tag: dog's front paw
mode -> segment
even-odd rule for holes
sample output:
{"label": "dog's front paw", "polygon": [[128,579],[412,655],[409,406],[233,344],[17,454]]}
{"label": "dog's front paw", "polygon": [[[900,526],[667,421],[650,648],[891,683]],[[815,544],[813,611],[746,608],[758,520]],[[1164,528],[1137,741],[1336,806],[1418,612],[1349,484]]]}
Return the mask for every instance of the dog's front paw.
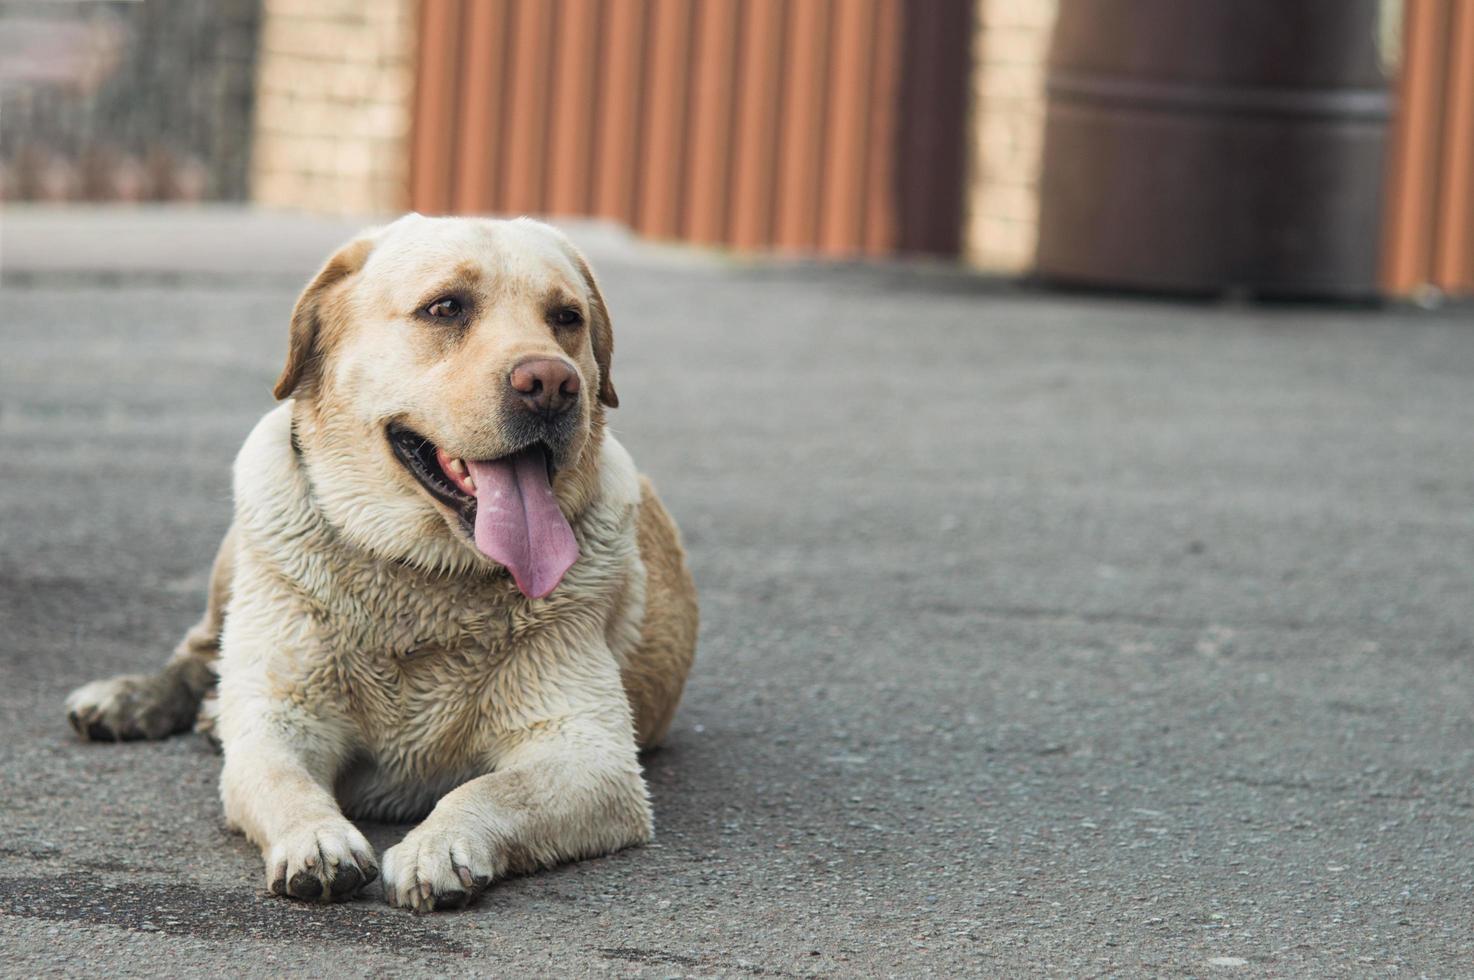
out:
{"label": "dog's front paw", "polygon": [[496,877],[495,849],[485,835],[432,815],[426,822],[413,830],[397,845],[384,854],[384,895],[389,904],[422,912],[465,906]]}
{"label": "dog's front paw", "polygon": [[378,877],[379,871],[372,847],[357,829],[345,819],[334,822],[302,828],[273,843],[266,855],[267,888],[274,894],[312,901],[339,901],[349,898]]}
{"label": "dog's front paw", "polygon": [[157,739],[188,730],[194,722],[199,696],[180,678],[168,670],[152,675],[126,675],[92,682],[77,689],[68,696],[66,706],[70,723],[85,738],[100,741],[123,741],[143,739]]}

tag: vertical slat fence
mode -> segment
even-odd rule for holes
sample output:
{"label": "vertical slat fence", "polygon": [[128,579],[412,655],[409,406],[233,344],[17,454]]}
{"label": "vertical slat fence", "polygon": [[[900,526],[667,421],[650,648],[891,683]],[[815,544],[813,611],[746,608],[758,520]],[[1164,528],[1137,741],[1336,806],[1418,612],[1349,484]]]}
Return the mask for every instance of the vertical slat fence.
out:
{"label": "vertical slat fence", "polygon": [[970,0],[496,0],[423,0],[411,181],[412,207],[430,213],[519,213],[613,218],[651,236],[758,249],[845,255],[956,251],[961,215]]}
{"label": "vertical slat fence", "polygon": [[1406,0],[1402,63],[1388,179],[1387,207],[1383,244],[1383,281],[1388,292],[1401,296],[1429,286],[1450,294],[1474,294],[1474,0]]}

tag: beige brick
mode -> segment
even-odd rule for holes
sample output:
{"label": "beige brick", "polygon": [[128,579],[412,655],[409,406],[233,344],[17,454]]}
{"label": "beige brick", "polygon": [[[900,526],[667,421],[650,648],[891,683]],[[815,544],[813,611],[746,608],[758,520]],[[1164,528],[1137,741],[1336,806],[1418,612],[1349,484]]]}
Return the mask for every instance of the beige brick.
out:
{"label": "beige brick", "polygon": [[409,210],[409,196],[408,177],[407,173],[396,177],[375,180],[372,184],[374,206],[372,212],[387,215],[395,215]]}
{"label": "beige brick", "polygon": [[980,94],[985,98],[1001,97],[1019,99],[1043,99],[1045,90],[1045,71],[1042,65],[1001,64],[997,65],[982,65]]}
{"label": "beige brick", "polygon": [[414,56],[414,43],[417,38],[417,25],[408,19],[382,20],[371,24],[366,28],[375,50],[380,58],[388,62],[409,62]]}
{"label": "beige brick", "polygon": [[985,149],[1014,146],[1026,139],[1028,131],[1034,123],[1032,114],[1021,113],[1007,105],[986,105],[979,108],[978,118],[974,127],[974,138],[979,139]]}
{"label": "beige brick", "polygon": [[417,6],[414,0],[369,0],[361,4],[366,22],[376,26],[385,25],[393,25],[400,30],[409,29],[417,14]]}
{"label": "beige brick", "polygon": [[384,83],[384,72],[374,65],[344,62],[336,67],[324,90],[324,94],[335,99],[349,101],[363,101],[375,98]]}
{"label": "beige brick", "polygon": [[309,59],[336,62],[349,60],[349,52],[364,45],[364,31],[356,29],[344,29],[343,25],[330,21],[304,20],[274,25],[270,31],[263,30],[262,43],[264,50],[273,55],[290,55]]}
{"label": "beige brick", "polygon": [[300,207],[305,197],[306,182],[301,176],[289,173],[263,172],[252,170],[251,195],[253,200],[261,204],[274,207]]}
{"label": "beige brick", "polygon": [[308,95],[321,92],[329,82],[334,70],[332,66],[310,60],[278,55],[263,60],[258,70],[258,89],[262,91]]}
{"label": "beige brick", "polygon": [[284,55],[313,58],[336,57],[331,46],[325,48],[324,44],[340,43],[345,34],[351,37],[355,31],[344,32],[341,26],[329,21],[302,18],[282,19],[267,18],[263,23],[261,33],[261,50],[268,55]]}
{"label": "beige brick", "polygon": [[990,190],[986,200],[986,216],[1009,220],[1027,224],[1038,220],[1038,196],[1036,187],[1024,185],[997,185]]}
{"label": "beige brick", "polygon": [[407,61],[379,68],[378,83],[371,97],[376,101],[393,102],[408,105],[413,98],[415,87],[415,75],[413,66]]}
{"label": "beige brick", "polygon": [[411,123],[411,118],[407,105],[388,103],[373,103],[359,107],[346,127],[353,135],[389,141],[401,140],[407,137]]}
{"label": "beige brick", "polygon": [[270,139],[262,139],[256,148],[255,155],[261,168],[274,173],[306,173],[311,167],[311,147],[303,142],[298,133],[273,133]]}
{"label": "beige brick", "polygon": [[969,227],[969,234],[965,244],[965,256],[971,264],[992,271],[1008,273],[1017,273],[1025,271],[1032,266],[1037,242],[1034,225],[983,218],[972,222]]}
{"label": "beige brick", "polygon": [[270,73],[295,59],[333,75],[339,66],[347,65],[380,70],[407,65],[412,55],[413,35],[403,30],[386,27],[366,28],[347,28],[335,22],[319,20],[301,20],[290,23],[269,22],[263,26],[262,49],[263,77],[270,81]]}
{"label": "beige brick", "polygon": [[1037,181],[1042,157],[1042,129],[1038,127],[1004,126],[1008,138],[990,138],[985,135],[981,144],[974,149],[979,175],[984,181],[1017,184],[1031,184]]}
{"label": "beige brick", "polygon": [[1046,63],[1051,32],[1031,27],[1009,26],[984,26],[980,32],[981,43],[980,60],[987,65],[1042,65]]}
{"label": "beige brick", "polygon": [[293,94],[276,91],[257,90],[254,119],[257,130],[273,130],[279,127],[281,120],[290,118],[295,102]]}
{"label": "beige brick", "polygon": [[1016,267],[1026,262],[1034,245],[1030,229],[1016,224],[1001,224],[985,221],[976,225],[982,234],[966,242],[969,252],[973,255],[984,258],[994,266],[1011,265]]}
{"label": "beige brick", "polygon": [[330,208],[335,211],[346,213],[365,213],[373,209],[373,199],[371,187],[365,182],[340,177],[330,182],[325,182],[323,192]]}
{"label": "beige brick", "polygon": [[265,21],[277,20],[288,21],[298,19],[328,19],[340,21],[349,25],[362,23],[368,17],[368,9],[378,5],[357,0],[265,0],[264,9]]}
{"label": "beige brick", "polygon": [[273,175],[292,172],[294,162],[290,156],[290,140],[284,140],[276,133],[264,133],[258,130],[252,153],[252,167],[254,172]]}
{"label": "beige brick", "polygon": [[344,139],[337,142],[332,153],[332,172],[347,180],[365,179],[370,175],[373,152],[372,144],[361,140]]}
{"label": "beige brick", "polygon": [[337,139],[332,135],[317,136],[306,134],[293,134],[292,138],[283,140],[283,146],[287,153],[289,168],[297,172],[313,174],[332,172],[337,146]]}
{"label": "beige brick", "polygon": [[381,148],[374,162],[375,166],[370,179],[378,186],[408,187],[408,167],[402,164],[397,154],[390,154],[387,148]]}
{"label": "beige brick", "polygon": [[386,181],[364,180],[343,182],[333,199],[333,207],[340,212],[370,215],[392,215],[403,211],[405,198],[398,184]]}
{"label": "beige brick", "polygon": [[979,22],[985,27],[1023,27],[1047,30],[1051,28],[1057,14],[1057,0],[980,0]]}
{"label": "beige brick", "polygon": [[291,152],[292,169],[300,172],[313,174],[322,173],[332,173],[338,143],[335,135],[294,134],[292,139],[284,142]]}

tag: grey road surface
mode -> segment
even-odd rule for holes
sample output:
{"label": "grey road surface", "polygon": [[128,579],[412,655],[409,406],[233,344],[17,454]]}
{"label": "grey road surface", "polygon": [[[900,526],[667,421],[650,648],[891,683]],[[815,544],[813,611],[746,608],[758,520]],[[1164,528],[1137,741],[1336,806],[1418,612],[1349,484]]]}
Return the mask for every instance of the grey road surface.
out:
{"label": "grey road surface", "polygon": [[[637,246],[586,228],[617,323],[615,427],[682,523],[703,602],[700,656],[667,747],[645,759],[659,827],[655,845],[503,883],[467,911],[419,918],[387,908],[378,894],[326,909],[263,896],[258,855],[221,826],[216,755],[195,735],[149,744],[85,745],[65,725],[62,697],[88,678],[157,666],[201,607],[209,560],[228,519],[230,459],[269,401],[295,291],[341,228],[277,216],[18,212],[0,230],[0,973],[11,975],[757,976],[1474,976],[1474,312],[1226,306],[1044,294],[921,266],[819,267],[752,264]],[[406,828],[367,828],[382,849]]]}

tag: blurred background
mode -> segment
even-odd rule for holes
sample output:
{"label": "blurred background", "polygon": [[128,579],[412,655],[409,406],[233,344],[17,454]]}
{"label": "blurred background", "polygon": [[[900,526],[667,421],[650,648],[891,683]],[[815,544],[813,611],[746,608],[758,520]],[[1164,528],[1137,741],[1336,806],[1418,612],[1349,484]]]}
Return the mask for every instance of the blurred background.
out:
{"label": "blurred background", "polygon": [[368,217],[403,211],[591,216],[623,223],[650,237],[747,250],[846,258],[922,254],[954,259],[984,272],[1122,289],[1320,298],[1411,296],[1425,302],[1474,291],[1474,0],[535,0],[151,0],[128,3],[6,2],[0,3],[0,164],[6,201],[222,201]]}
{"label": "blurred background", "polygon": [[[1470,976],[1474,738],[1474,0],[172,0],[0,3],[0,786],[0,976],[314,975],[717,976]],[[409,922],[375,900],[314,910],[261,900],[259,856],[219,826],[218,760],[197,737],[115,747],[80,742],[64,720],[65,693],[92,678],[156,669],[203,604],[211,558],[230,520],[231,458],[271,400],[291,309],[313,267],[362,226],[409,208],[434,213],[530,213],[555,218],[590,257],[617,323],[615,430],[678,519],[702,596],[700,656],[666,747],[645,760],[660,830],[656,846],[501,884],[467,914]]]}

